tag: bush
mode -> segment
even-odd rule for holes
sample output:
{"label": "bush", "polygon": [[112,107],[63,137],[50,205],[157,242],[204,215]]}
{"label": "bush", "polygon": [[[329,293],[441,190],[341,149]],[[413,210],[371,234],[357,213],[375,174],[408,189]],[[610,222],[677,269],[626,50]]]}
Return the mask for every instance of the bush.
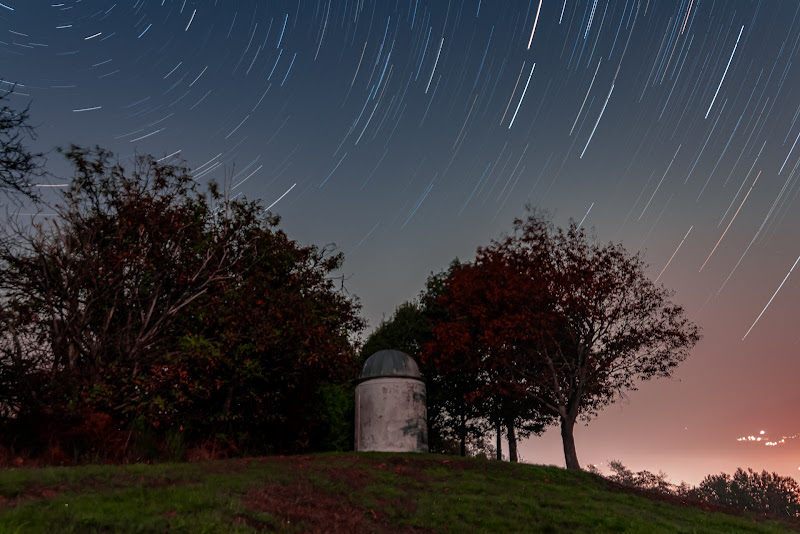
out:
{"label": "bush", "polygon": [[[749,468],[745,471],[739,468],[732,476],[724,473],[706,476],[699,486],[693,487],[683,482],[677,486],[668,482],[666,474],[661,471],[657,474],[645,471],[634,473],[617,460],[613,460],[608,463],[612,472],[608,479],[623,485],[652,491],[737,509],[778,516],[800,517],[800,484],[792,478],[765,471],[758,473]],[[595,466],[589,466],[588,471],[601,475],[600,470]]]}
{"label": "bush", "polygon": [[722,473],[718,475],[709,475],[703,480],[698,488],[700,494],[707,500],[714,503],[746,510],[776,515],[794,517],[800,517],[800,485],[793,478],[781,476],[776,473],[769,473],[765,470],[760,473],[755,472],[748,468],[746,472],[740,468],[732,475]]}

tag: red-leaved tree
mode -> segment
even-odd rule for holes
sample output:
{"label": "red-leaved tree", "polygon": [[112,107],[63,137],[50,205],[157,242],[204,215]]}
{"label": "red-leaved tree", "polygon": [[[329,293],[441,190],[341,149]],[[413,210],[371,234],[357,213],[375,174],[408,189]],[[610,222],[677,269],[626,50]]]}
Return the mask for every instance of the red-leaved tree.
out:
{"label": "red-leaved tree", "polygon": [[541,433],[552,420],[552,415],[539,407],[537,386],[529,381],[522,373],[512,371],[520,362],[515,352],[508,350],[509,331],[528,331],[539,326],[538,315],[526,313],[525,306],[542,291],[535,278],[509,269],[504,263],[479,255],[474,264],[461,264],[452,270],[442,293],[436,300],[436,305],[447,311],[433,320],[432,339],[424,348],[421,357],[424,366],[458,386],[450,389],[460,392],[468,402],[476,406],[485,419],[493,424],[499,438],[502,428],[506,429],[510,461],[518,461],[517,442],[519,438]]}
{"label": "red-leaved tree", "polygon": [[426,350],[426,358],[443,367],[460,368],[466,373],[484,377],[483,385],[474,395],[500,394],[531,403],[543,415],[559,419],[566,463],[568,469],[580,469],[573,432],[578,417],[589,419],[628,390],[636,390],[638,381],[669,376],[700,338],[698,327],[685,318],[683,309],[670,301],[671,292],[648,279],[641,256],[628,254],[620,244],[599,244],[572,221],[567,229],[555,228],[542,213],[530,212],[525,220],[516,220],[513,233],[478,250],[475,262],[452,276],[442,301],[450,310],[449,319],[434,326],[434,340]]}

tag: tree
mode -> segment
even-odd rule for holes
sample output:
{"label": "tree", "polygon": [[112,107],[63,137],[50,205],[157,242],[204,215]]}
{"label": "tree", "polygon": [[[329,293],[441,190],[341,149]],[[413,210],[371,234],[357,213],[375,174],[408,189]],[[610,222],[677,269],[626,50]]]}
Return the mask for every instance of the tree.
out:
{"label": "tree", "polygon": [[329,421],[321,420],[315,402],[335,396],[334,387],[355,372],[354,336],[363,326],[357,301],[335,289],[329,274],[342,266],[343,256],[329,248],[301,247],[276,228],[280,218],[266,214],[257,202],[228,199],[213,182],[202,193],[186,167],[158,162],[150,156],[139,157],[131,170],[113,162],[110,152],[74,147],[65,153],[76,173],[52,217],[15,230],[0,252],[0,378],[8,387],[0,400],[0,416],[15,427],[52,423],[61,437],[68,432],[59,421],[75,429],[91,421],[103,421],[110,437],[121,426],[129,428],[126,439],[114,441],[111,454],[125,454],[133,429],[150,432],[166,440],[171,433],[195,444],[221,439],[235,450],[244,446],[280,450],[312,448],[328,438]]}
{"label": "tree", "polygon": [[430,335],[430,328],[426,312],[422,305],[414,300],[400,304],[388,320],[383,320],[367,339],[362,347],[362,359],[366,359],[379,350],[391,349],[403,351],[417,359],[422,345],[426,342]]}
{"label": "tree", "polygon": [[504,333],[509,325],[506,311],[514,300],[528,299],[531,292],[524,289],[531,284],[531,278],[507,271],[502,264],[478,257],[474,264],[463,264],[452,270],[435,304],[445,311],[432,325],[432,338],[422,352],[422,362],[463,391],[465,397],[496,429],[498,441],[504,427],[507,434],[510,461],[518,461],[516,441],[533,433],[540,434],[553,418],[540,409],[532,391],[533,384],[519,373],[508,372],[514,363],[507,360],[511,356]]}
{"label": "tree", "polygon": [[800,486],[794,479],[773,473],[769,473],[765,470],[760,473],[754,472],[751,468],[746,471],[739,468],[732,476],[724,473],[717,475],[707,475],[698,488],[701,497],[710,502],[726,506],[783,516],[800,517]]}
{"label": "tree", "polygon": [[567,469],[580,469],[572,430],[578,417],[588,420],[627,391],[637,389],[637,381],[669,376],[700,338],[698,328],[684,317],[684,310],[670,301],[672,293],[648,279],[640,254],[629,255],[620,244],[600,245],[572,220],[567,230],[555,229],[544,214],[530,210],[526,220],[515,219],[513,233],[478,250],[476,261],[448,282],[448,289],[442,302],[450,312],[450,318],[434,327],[435,344],[428,353],[445,366],[457,366],[487,375],[487,389],[511,390],[516,396],[534,402],[541,412],[559,419]]}
{"label": "tree", "polygon": [[6,102],[14,90],[13,86],[11,89],[0,92],[0,191],[7,197],[14,198],[15,194],[20,194],[32,200],[39,200],[40,196],[32,182],[33,177],[42,176],[43,162],[43,154],[35,152],[31,152],[24,146],[25,138],[36,140],[36,135],[30,123],[29,107],[25,107],[22,111],[17,112]]}
{"label": "tree", "polygon": [[[649,490],[653,490],[665,494],[678,494],[682,491],[686,494],[686,490],[681,490],[681,486],[675,486],[667,481],[667,474],[660,470],[657,474],[644,470],[634,473],[618,460],[612,460],[608,463],[612,473],[608,478],[613,481],[623,485]],[[598,474],[600,473],[596,466],[589,466],[595,468],[589,470]]]}
{"label": "tree", "polygon": [[[250,269],[243,269],[237,280],[211,295],[212,300],[198,310],[196,327],[191,326],[191,315],[187,330],[194,332],[201,359],[188,359],[179,351],[170,367],[171,375],[158,381],[153,392],[174,405],[173,414],[164,424],[191,428],[195,434],[204,431],[223,432],[237,442],[272,451],[294,451],[325,448],[346,448],[353,435],[352,417],[345,417],[353,400],[348,381],[357,373],[356,350],[353,338],[363,327],[355,299],[335,289],[329,273],[342,268],[343,254],[332,254],[329,248],[300,247],[283,233],[261,229],[253,236],[248,247]],[[194,382],[178,393],[171,385],[184,368]],[[192,367],[206,359],[215,364],[214,373]],[[180,406],[192,407],[191,413]]]}

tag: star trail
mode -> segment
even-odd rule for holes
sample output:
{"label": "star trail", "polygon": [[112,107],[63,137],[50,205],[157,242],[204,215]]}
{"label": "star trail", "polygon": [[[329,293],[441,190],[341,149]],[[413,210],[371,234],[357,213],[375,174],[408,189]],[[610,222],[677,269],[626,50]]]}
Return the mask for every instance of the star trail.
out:
{"label": "star trail", "polygon": [[[73,0],[57,3],[34,0],[6,0],[0,4],[1,86],[14,89],[12,104],[30,107],[39,137],[35,148],[46,151],[54,177],[43,191],[51,200],[70,172],[53,148],[72,143],[109,148],[124,161],[145,152],[165,161],[185,159],[197,181],[215,180],[279,213],[290,237],[306,243],[336,243],[345,254],[346,287],[360,297],[372,327],[421,290],[426,277],[508,230],[527,204],[548,209],[561,226],[572,218],[594,228],[600,241],[619,240],[631,251],[643,250],[652,277],[675,291],[675,298],[703,328],[705,337],[673,381],[648,384],[577,432],[583,461],[593,464],[617,458],[633,469],[663,470],[675,478],[696,482],[705,474],[747,465],[797,476],[800,454],[796,439],[780,447],[750,447],[735,440],[750,428],[763,427],[772,435],[795,436],[800,425],[797,414],[800,368],[800,276],[795,269],[800,251],[800,152],[796,146],[800,137],[800,4],[791,1],[649,0],[119,0]],[[527,462],[560,463],[556,431],[522,445]]]}

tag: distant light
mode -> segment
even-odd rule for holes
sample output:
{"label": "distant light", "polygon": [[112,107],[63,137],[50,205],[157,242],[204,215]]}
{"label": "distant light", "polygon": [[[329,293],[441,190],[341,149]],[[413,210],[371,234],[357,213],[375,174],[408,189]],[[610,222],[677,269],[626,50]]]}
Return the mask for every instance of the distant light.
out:
{"label": "distant light", "polygon": [[766,431],[762,430],[760,432],[761,435],[765,434],[765,432]]}

